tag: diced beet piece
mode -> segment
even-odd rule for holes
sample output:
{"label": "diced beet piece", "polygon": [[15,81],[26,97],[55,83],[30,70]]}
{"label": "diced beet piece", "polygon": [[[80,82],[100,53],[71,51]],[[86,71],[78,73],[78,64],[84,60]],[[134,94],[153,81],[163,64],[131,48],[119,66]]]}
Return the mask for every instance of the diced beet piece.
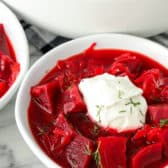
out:
{"label": "diced beet piece", "polygon": [[11,73],[11,68],[10,68],[13,62],[11,58],[9,56],[0,54],[0,79],[3,80],[7,81],[9,78],[12,72]]}
{"label": "diced beet piece", "polygon": [[58,61],[57,67],[62,71],[62,80],[61,78],[62,82],[61,87],[64,91],[65,90],[75,83],[77,83],[78,80],[80,80],[79,73],[80,72],[79,69],[79,63],[78,61],[71,58],[68,59],[64,60],[62,60]]}
{"label": "diced beet piece", "polygon": [[162,127],[161,129],[158,125],[158,127],[154,127],[149,125],[145,125],[144,127],[138,130],[137,131],[133,137],[134,143],[142,142],[141,143],[142,145],[146,144],[150,144],[158,142],[160,142],[160,136],[162,132]]}
{"label": "diced beet piece", "polygon": [[86,113],[71,113],[68,115],[68,119],[71,123],[75,129],[79,134],[84,136],[90,139],[95,140],[101,135],[101,136],[105,136],[109,135],[109,132],[108,131],[104,131],[104,129],[99,126],[90,119],[89,116],[86,115]]}
{"label": "diced beet piece", "polygon": [[65,149],[62,147],[64,146],[60,147],[59,140],[57,137],[48,133],[45,134],[41,134],[43,135],[39,136],[40,141],[48,155],[53,159],[60,165],[64,168],[70,168],[70,167],[66,159],[65,153]]}
{"label": "diced beet piece", "polygon": [[4,94],[7,90],[8,88],[6,82],[1,82],[0,80],[0,97],[4,95]]}
{"label": "diced beet piece", "polygon": [[10,57],[6,55],[0,54],[0,80],[6,80],[4,81],[8,82],[9,87],[15,80],[20,70],[20,66],[17,62],[13,61]]}
{"label": "diced beet piece", "polygon": [[[44,147],[50,157],[54,158],[59,164],[64,166],[66,167],[70,167],[67,161],[65,154],[66,147],[70,144],[74,137],[76,137],[76,133],[73,129],[69,122],[66,119],[63,114],[59,114],[56,120],[53,124],[53,128],[39,135],[40,139],[40,141]],[[62,163],[62,159],[64,159],[64,163]]]}
{"label": "diced beet piece", "polygon": [[146,139],[146,143],[148,144],[151,143],[149,144],[155,143],[160,141],[160,136],[162,132],[162,128],[158,127],[152,127],[151,125],[151,129],[147,131]]}
{"label": "diced beet piece", "polygon": [[108,137],[101,137],[98,139],[99,149],[99,154],[102,168],[120,168],[118,167],[126,168],[126,145],[127,139],[123,137],[120,137],[110,136]]}
{"label": "diced beet piece", "polygon": [[153,124],[159,124],[161,119],[168,119],[168,104],[158,104],[156,105],[149,105],[148,109],[149,119],[150,117],[150,122]]}
{"label": "diced beet piece", "polygon": [[74,130],[72,126],[67,120],[64,115],[60,113],[57,118],[55,123],[54,124],[55,127],[60,130],[64,131],[65,133],[68,132],[68,134],[72,135],[76,135],[76,132]]}
{"label": "diced beet piece", "polygon": [[59,86],[58,81],[54,81],[54,80],[52,81],[42,85],[32,87],[31,90],[31,94],[33,98],[39,107],[43,109],[45,111],[51,114],[54,113],[54,107],[56,102],[54,101],[56,101],[56,97],[59,97],[60,99],[58,90]]}
{"label": "diced beet piece", "polygon": [[157,143],[155,144],[149,145],[145,147],[140,150],[132,157],[131,164],[132,168],[145,168],[149,166],[147,165],[149,165],[160,160],[161,160],[162,156],[162,145],[161,143]]}
{"label": "diced beet piece", "polygon": [[77,168],[88,168],[89,164],[91,160],[93,149],[93,145],[92,141],[82,136],[78,135],[73,139],[73,141],[67,146],[66,151],[66,153],[67,159],[69,163],[72,166],[70,167]]}
{"label": "diced beet piece", "polygon": [[64,109],[64,113],[66,114],[70,112],[82,112],[86,110],[86,107],[82,97],[77,86],[78,85],[74,85],[72,86],[66,90],[63,94]]}
{"label": "diced beet piece", "polygon": [[69,144],[71,140],[74,136],[75,134],[76,136],[76,132],[75,132],[72,127],[65,118],[63,114],[59,114],[59,116],[57,118],[55,124],[54,122],[55,129],[53,131],[54,134],[57,139],[57,140],[59,144],[59,148],[63,148],[65,145]]}
{"label": "diced beet piece", "polygon": [[5,55],[11,56],[10,55],[10,50],[8,45],[8,41],[6,35],[3,24],[0,24],[0,51]]}

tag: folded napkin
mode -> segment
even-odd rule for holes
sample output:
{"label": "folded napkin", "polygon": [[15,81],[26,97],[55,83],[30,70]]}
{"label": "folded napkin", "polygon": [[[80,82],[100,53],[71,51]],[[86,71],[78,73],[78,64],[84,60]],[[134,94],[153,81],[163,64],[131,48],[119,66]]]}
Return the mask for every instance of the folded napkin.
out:
{"label": "folded napkin", "polygon": [[[28,40],[30,45],[34,46],[36,48],[37,52],[39,52],[43,54],[50,50],[56,46],[57,46],[67,41],[71,40],[71,39],[61,36],[53,34],[35,26],[30,24],[24,20],[22,18],[20,21],[24,29]],[[149,38],[149,39],[157,42],[167,47],[168,47],[168,32],[166,33],[162,33],[156,36],[150,37]]]}

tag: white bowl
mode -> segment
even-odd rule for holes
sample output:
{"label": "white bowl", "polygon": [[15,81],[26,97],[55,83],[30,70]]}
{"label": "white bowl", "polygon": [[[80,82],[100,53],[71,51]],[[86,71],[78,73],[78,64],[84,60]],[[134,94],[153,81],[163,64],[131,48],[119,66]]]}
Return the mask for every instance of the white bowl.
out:
{"label": "white bowl", "polygon": [[37,61],[31,68],[27,74],[22,84],[18,93],[16,102],[15,111],[15,116],[18,127],[24,139],[28,145],[34,153],[47,167],[52,168],[60,167],[54,162],[44,153],[36,142],[33,136],[28,123],[28,108],[30,101],[30,87],[38,83],[46,73],[49,70],[51,70],[58,60],[79,53],[84,50],[88,48],[93,42],[97,42],[96,48],[115,48],[130,50],[145,54],[154,59],[158,61],[165,66],[168,67],[168,50],[160,45],[145,39],[132,36],[128,35],[116,34],[104,34],[98,35],[89,36],[77,39],[63,44],[55,48],[46,54]]}
{"label": "white bowl", "polygon": [[149,36],[163,32],[168,30],[168,0],[3,0],[10,6],[27,19],[33,23],[39,26],[47,29],[57,34],[60,34],[69,37],[74,37],[96,33],[118,32],[123,33],[128,33],[145,36]]}
{"label": "white bowl", "polygon": [[11,42],[16,55],[16,58],[20,65],[20,71],[17,77],[17,78],[13,84],[5,94],[4,96],[0,98],[0,109],[2,109],[9,101],[12,97],[16,91],[28,68],[29,62],[29,57],[28,46],[25,34],[17,18],[16,17],[4,4],[0,2],[0,23],[4,24],[4,27],[7,34]]}

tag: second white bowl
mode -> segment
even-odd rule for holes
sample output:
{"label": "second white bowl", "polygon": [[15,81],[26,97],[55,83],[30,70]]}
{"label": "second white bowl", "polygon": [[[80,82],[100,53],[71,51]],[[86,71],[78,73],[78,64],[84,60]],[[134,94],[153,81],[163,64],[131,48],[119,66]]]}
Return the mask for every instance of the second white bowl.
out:
{"label": "second white bowl", "polygon": [[25,74],[28,69],[29,63],[29,56],[28,45],[24,31],[21,25],[16,17],[4,4],[0,2],[0,23],[2,23],[3,24],[8,37],[9,37],[10,40],[13,48],[15,52],[16,58],[18,62],[20,65],[20,71],[16,79],[13,84],[5,94],[4,96],[0,98],[0,110],[8,103],[16,91],[23,78]]}

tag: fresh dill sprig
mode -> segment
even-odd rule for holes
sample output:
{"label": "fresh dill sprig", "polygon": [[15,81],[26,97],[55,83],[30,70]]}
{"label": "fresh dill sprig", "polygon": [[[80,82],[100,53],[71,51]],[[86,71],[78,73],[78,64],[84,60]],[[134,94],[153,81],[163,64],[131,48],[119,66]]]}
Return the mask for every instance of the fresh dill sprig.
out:
{"label": "fresh dill sprig", "polygon": [[139,122],[144,125],[145,124],[141,119]]}
{"label": "fresh dill sprig", "polygon": [[122,99],[123,92],[120,90],[118,90],[118,98],[121,99]]}
{"label": "fresh dill sprig", "polygon": [[168,125],[168,119],[161,119],[160,122],[160,127],[164,127],[164,126]]}
{"label": "fresh dill sprig", "polygon": [[139,112],[141,115],[141,116],[145,116],[144,115],[140,109]]}
{"label": "fresh dill sprig", "polygon": [[97,111],[98,122],[101,123],[101,119],[100,114],[101,111],[104,107],[104,105],[96,105]]}
{"label": "fresh dill sprig", "polygon": [[133,109],[131,105],[130,107],[130,112],[132,116]]}
{"label": "fresh dill sprig", "polygon": [[91,152],[90,148],[88,143],[85,147],[84,151],[84,155],[85,154],[89,156],[93,155],[92,154],[92,150]]}
{"label": "fresh dill sprig", "polygon": [[122,113],[127,111],[126,110],[121,110],[118,112]]}
{"label": "fresh dill sprig", "polygon": [[99,167],[101,164],[100,156],[99,151],[100,143],[99,143],[96,150],[93,154],[93,158],[95,161],[97,166]]}
{"label": "fresh dill sprig", "polygon": [[39,136],[45,134],[48,130],[49,129],[46,125],[45,127],[38,127],[38,131],[40,131],[36,134]]}
{"label": "fresh dill sprig", "polygon": [[140,102],[134,102],[132,98],[130,98],[130,101],[124,105],[130,105],[130,104],[134,106],[135,107],[141,104]]}
{"label": "fresh dill sprig", "polygon": [[94,131],[92,131],[94,135],[97,135],[99,132],[99,127],[96,125],[94,125],[93,130]]}

